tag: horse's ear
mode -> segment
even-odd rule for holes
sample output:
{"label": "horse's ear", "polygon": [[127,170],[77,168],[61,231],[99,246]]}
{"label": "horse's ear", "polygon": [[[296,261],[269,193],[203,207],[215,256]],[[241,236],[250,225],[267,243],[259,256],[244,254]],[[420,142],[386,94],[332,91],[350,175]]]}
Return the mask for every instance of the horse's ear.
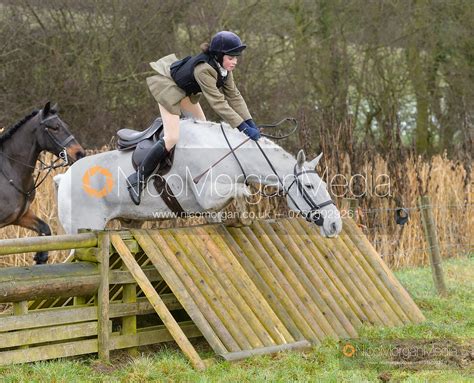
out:
{"label": "horse's ear", "polygon": [[297,156],[297,166],[300,168],[302,168],[304,163],[306,159],[305,153],[304,152],[302,148],[298,153]]}
{"label": "horse's ear", "polygon": [[51,109],[51,113],[57,114],[59,112],[59,108],[57,103],[55,103]]}
{"label": "horse's ear", "polygon": [[311,161],[310,160],[309,165],[310,169],[315,169],[323,155],[322,151],[318,156]]}
{"label": "horse's ear", "polygon": [[51,107],[50,101],[48,101],[45,105],[43,109],[43,113],[42,111],[44,117],[45,117],[49,114]]}

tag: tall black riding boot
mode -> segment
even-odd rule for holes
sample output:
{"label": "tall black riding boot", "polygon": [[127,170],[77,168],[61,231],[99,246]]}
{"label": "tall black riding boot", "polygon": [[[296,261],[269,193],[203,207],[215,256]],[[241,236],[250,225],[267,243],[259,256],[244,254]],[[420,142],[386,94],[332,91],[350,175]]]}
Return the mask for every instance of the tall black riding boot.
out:
{"label": "tall black riding boot", "polygon": [[155,143],[145,157],[135,173],[131,174],[127,179],[127,183],[130,196],[133,202],[137,205],[139,205],[141,201],[141,194],[145,186],[146,181],[160,163],[166,156],[169,153],[166,149],[164,140],[161,139]]}

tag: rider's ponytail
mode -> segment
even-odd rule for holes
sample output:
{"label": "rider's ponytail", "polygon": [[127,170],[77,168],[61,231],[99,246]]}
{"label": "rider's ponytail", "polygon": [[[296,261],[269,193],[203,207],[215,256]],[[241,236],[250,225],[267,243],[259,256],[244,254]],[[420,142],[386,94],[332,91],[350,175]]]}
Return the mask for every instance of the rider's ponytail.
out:
{"label": "rider's ponytail", "polygon": [[210,44],[206,42],[207,43],[203,43],[200,45],[201,51],[205,53],[209,53],[209,48]]}

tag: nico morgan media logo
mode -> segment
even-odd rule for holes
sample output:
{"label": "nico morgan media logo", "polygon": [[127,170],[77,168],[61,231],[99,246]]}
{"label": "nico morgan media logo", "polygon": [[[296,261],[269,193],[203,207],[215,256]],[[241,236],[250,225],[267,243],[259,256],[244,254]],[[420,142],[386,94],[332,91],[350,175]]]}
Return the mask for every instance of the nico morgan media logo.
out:
{"label": "nico morgan media logo", "polygon": [[[85,192],[89,195],[96,198],[102,198],[107,195],[112,191],[114,183],[114,179],[110,171],[107,169],[96,165],[88,169],[85,173],[82,179],[82,185]],[[101,182],[104,186],[100,189],[96,188],[91,185],[91,177],[105,177],[105,182]]]}
{"label": "nico morgan media logo", "polygon": [[353,357],[356,351],[355,347],[351,343],[347,343],[343,346],[342,351],[342,352],[344,356],[349,358]]}

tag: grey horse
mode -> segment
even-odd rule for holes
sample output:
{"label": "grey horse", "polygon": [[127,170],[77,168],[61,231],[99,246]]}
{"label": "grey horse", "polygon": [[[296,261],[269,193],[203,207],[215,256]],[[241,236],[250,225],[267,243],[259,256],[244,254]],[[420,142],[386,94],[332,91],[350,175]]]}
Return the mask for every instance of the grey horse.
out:
{"label": "grey horse", "polygon": [[[268,138],[261,138],[258,142],[273,167],[273,171],[255,142],[250,140],[235,151],[241,166],[231,154],[197,180],[196,176],[202,173],[230,150],[218,123],[182,119],[180,125],[180,140],[176,147],[172,169],[164,176],[184,211],[192,213],[211,213],[220,211],[234,199],[242,200],[251,193],[246,182],[252,182],[275,186],[286,196],[289,208],[318,223],[321,227],[321,234],[328,237],[337,235],[342,230],[342,222],[338,209],[332,201],[327,190],[327,186],[314,170],[322,155],[306,163],[304,152],[300,151],[296,158]],[[138,220],[150,220],[176,217],[156,191],[150,178],[139,206],[132,204],[127,189],[127,176],[133,172],[130,152],[112,150],[83,158],[72,166],[66,173],[56,176],[59,219],[66,233],[75,233],[82,228],[102,230],[110,219],[119,218]],[[244,134],[223,123],[223,128],[232,147],[236,147],[247,138]]]}
{"label": "grey horse", "polygon": [[[29,207],[34,199],[37,186],[33,174],[39,154],[43,151],[47,151],[64,158],[68,158],[69,162],[73,162],[85,156],[83,149],[69,131],[67,126],[60,118],[56,111],[56,107],[51,108],[49,101],[42,110],[33,112],[5,131],[0,136],[0,227],[11,225],[18,225],[32,230],[41,235],[51,235],[51,230],[47,223],[37,217]],[[38,252],[34,258],[38,264],[45,263],[47,259],[47,252]]]}

